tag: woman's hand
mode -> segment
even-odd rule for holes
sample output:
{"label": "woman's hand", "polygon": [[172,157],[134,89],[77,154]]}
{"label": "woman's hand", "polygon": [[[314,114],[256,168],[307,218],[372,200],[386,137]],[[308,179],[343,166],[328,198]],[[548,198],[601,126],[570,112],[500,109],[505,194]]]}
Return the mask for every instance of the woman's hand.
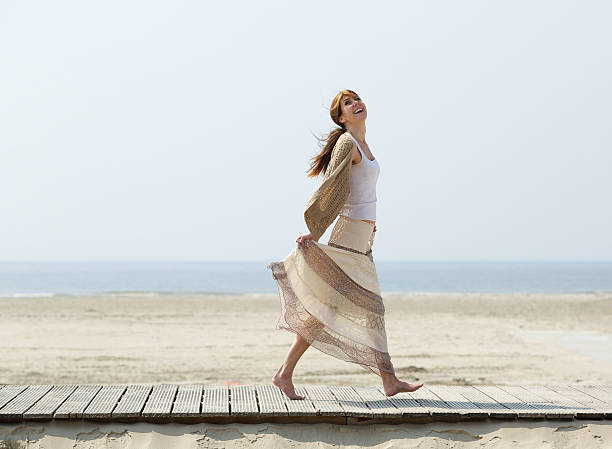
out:
{"label": "woman's hand", "polygon": [[296,240],[296,241],[298,244],[299,245],[303,245],[305,240],[313,239],[313,237],[311,233],[307,233],[307,234],[300,235]]}

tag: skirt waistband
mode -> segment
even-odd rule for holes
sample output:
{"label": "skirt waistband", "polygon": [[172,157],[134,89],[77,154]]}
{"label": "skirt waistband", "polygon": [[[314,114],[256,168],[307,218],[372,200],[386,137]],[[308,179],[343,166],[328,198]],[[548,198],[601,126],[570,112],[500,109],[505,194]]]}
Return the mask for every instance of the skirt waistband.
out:
{"label": "skirt waistband", "polygon": [[335,247],[367,255],[371,253],[374,240],[375,231],[374,230],[375,224],[341,215],[340,215],[331,233],[328,243],[329,246]]}

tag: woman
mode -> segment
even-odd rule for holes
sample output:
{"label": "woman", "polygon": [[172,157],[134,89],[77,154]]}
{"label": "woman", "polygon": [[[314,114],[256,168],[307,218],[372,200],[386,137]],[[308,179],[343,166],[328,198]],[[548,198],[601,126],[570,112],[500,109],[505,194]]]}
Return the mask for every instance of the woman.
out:
{"label": "woman", "polygon": [[[372,254],[372,247],[375,233],[376,195],[375,189],[380,169],[365,140],[367,109],[359,96],[352,90],[343,90],[336,95],[331,104],[330,113],[332,120],[340,127],[331,131],[322,141],[326,142],[320,154],[314,157],[307,176],[313,177],[323,173],[323,180],[307,204],[304,213],[305,222],[310,232],[297,238],[297,247],[281,262],[272,262],[268,266],[278,284],[282,311],[276,327],[293,332],[297,335],[284,361],[272,380],[290,399],[304,399],[296,394],[292,381],[293,371],[300,357],[311,345],[324,352],[345,361],[356,363],[381,377],[386,396],[393,396],[399,392],[414,391],[424,384],[415,385],[400,381],[396,376],[388,351],[384,320],[384,308]],[[338,216],[327,245],[318,243],[318,239]]]}

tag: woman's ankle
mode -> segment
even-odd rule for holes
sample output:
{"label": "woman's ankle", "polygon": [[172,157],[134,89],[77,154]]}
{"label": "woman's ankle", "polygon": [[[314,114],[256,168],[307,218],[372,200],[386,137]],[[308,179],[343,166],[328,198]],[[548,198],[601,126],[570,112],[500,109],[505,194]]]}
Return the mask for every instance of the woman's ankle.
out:
{"label": "woman's ankle", "polygon": [[390,373],[382,372],[381,370],[381,375],[382,381],[384,386],[392,385],[398,382],[399,380],[394,373]]}
{"label": "woman's ankle", "polygon": [[275,376],[280,378],[287,379],[291,379],[293,374],[293,370],[290,370],[284,369],[284,366],[281,366],[277,371]]}

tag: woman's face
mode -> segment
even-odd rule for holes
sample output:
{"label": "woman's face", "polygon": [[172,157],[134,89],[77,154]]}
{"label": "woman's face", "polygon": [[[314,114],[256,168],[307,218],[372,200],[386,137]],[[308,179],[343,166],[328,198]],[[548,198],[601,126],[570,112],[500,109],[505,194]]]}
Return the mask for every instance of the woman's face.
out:
{"label": "woman's face", "polygon": [[367,116],[367,110],[365,104],[361,100],[359,96],[353,95],[350,96],[346,95],[342,97],[340,104],[341,108],[341,114],[338,120],[346,126],[344,127],[350,127],[355,124],[364,121]]}

